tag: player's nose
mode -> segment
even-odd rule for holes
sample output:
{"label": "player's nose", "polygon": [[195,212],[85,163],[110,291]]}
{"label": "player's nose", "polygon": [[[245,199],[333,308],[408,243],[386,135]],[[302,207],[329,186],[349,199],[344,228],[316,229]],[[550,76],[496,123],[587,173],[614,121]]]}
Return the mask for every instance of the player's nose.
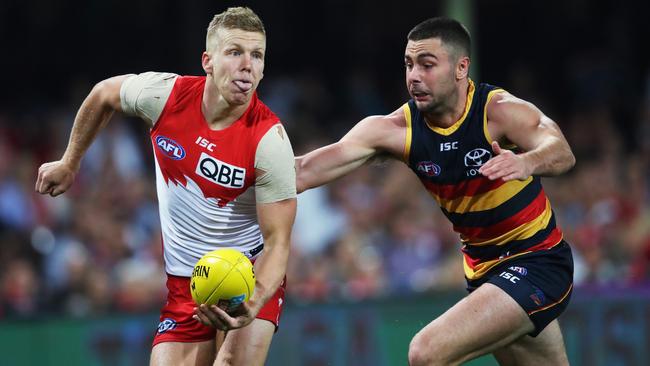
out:
{"label": "player's nose", "polygon": [[409,84],[410,85],[414,83],[420,83],[421,81],[421,79],[419,74],[414,68],[412,69],[407,71],[406,77],[408,85]]}
{"label": "player's nose", "polygon": [[241,57],[241,62],[240,69],[243,71],[248,71],[250,72],[252,68],[252,62],[251,55],[249,54],[244,54],[242,58]]}

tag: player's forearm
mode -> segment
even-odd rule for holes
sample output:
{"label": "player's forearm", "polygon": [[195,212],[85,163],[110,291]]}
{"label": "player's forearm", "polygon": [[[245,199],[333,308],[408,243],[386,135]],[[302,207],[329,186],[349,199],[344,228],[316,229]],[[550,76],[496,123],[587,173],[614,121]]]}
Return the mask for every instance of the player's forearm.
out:
{"label": "player's forearm", "polygon": [[84,102],[76,115],[68,145],[62,159],[64,161],[76,170],[78,169],[83,156],[100,130],[112,116],[113,112],[111,108],[102,105],[98,101],[96,96],[91,93]]}
{"label": "player's forearm", "polygon": [[527,152],[521,155],[526,159],[528,164],[532,167],[532,175],[545,176],[553,176],[561,174],[572,168],[575,164],[575,158],[567,142],[563,139],[557,137],[547,138],[545,143],[533,150]]}
{"label": "player's forearm", "polygon": [[290,248],[288,235],[282,236],[278,235],[277,237],[273,237],[265,238],[265,248],[263,254],[256,260],[255,265],[256,283],[254,292],[249,301],[251,305],[261,308],[275,293],[285,277]]}
{"label": "player's forearm", "polygon": [[371,155],[367,154],[359,155],[352,155],[346,151],[341,143],[337,143],[320,148],[302,156],[296,158],[296,175],[297,179],[296,184],[298,193],[323,185],[339,178],[347,174],[365,163]]}
{"label": "player's forearm", "polygon": [[61,160],[77,171],[83,156],[99,132],[109,120],[119,104],[119,86],[120,80],[116,78],[112,78],[101,82],[96,85],[86,98],[79,109],[75,118],[68,145]]}

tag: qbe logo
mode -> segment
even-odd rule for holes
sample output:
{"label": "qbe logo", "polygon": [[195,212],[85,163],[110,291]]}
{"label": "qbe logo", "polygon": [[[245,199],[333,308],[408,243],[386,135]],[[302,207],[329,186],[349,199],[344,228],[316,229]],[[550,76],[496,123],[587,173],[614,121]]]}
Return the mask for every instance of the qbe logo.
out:
{"label": "qbe logo", "polygon": [[170,158],[174,160],[180,160],[184,158],[186,154],[182,146],[173,140],[164,136],[160,135],[156,137],[156,145],[159,150],[165,155]]}
{"label": "qbe logo", "polygon": [[205,153],[202,153],[196,168],[196,174],[218,185],[229,188],[243,188],[246,173],[246,169],[223,162]]}

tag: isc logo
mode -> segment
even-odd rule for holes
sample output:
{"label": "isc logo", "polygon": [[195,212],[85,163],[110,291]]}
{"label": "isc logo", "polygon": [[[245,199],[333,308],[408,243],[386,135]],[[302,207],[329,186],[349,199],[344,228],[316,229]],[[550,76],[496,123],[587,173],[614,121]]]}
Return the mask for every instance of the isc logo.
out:
{"label": "isc logo", "polygon": [[182,160],[185,156],[185,151],[182,146],[173,140],[169,138],[162,136],[156,136],[156,144],[159,150],[168,157],[174,160]]}
{"label": "isc logo", "polygon": [[221,161],[205,153],[202,153],[195,171],[198,175],[216,184],[229,188],[242,188],[244,185],[244,181],[246,173],[246,169],[235,166]]}
{"label": "isc logo", "polygon": [[499,276],[510,281],[511,282],[515,284],[521,279],[511,273],[507,272],[502,272]]}
{"label": "isc logo", "polygon": [[201,136],[199,136],[195,142],[198,145],[207,149],[208,151],[213,152],[214,150],[215,144],[206,139]]}
{"label": "isc logo", "polygon": [[440,151],[446,151],[457,150],[458,148],[458,141],[455,141],[451,142],[446,142],[440,143]]}

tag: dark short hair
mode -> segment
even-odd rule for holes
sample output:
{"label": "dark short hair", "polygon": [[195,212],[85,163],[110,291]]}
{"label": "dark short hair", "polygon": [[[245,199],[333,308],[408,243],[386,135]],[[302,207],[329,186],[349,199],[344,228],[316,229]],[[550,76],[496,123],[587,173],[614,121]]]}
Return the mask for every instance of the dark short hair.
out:
{"label": "dark short hair", "polygon": [[416,25],[408,34],[407,39],[411,41],[416,41],[433,38],[439,38],[444,45],[452,47],[455,51],[456,57],[465,56],[470,56],[471,40],[468,30],[458,21],[454,19],[443,17],[434,17],[426,20]]}

